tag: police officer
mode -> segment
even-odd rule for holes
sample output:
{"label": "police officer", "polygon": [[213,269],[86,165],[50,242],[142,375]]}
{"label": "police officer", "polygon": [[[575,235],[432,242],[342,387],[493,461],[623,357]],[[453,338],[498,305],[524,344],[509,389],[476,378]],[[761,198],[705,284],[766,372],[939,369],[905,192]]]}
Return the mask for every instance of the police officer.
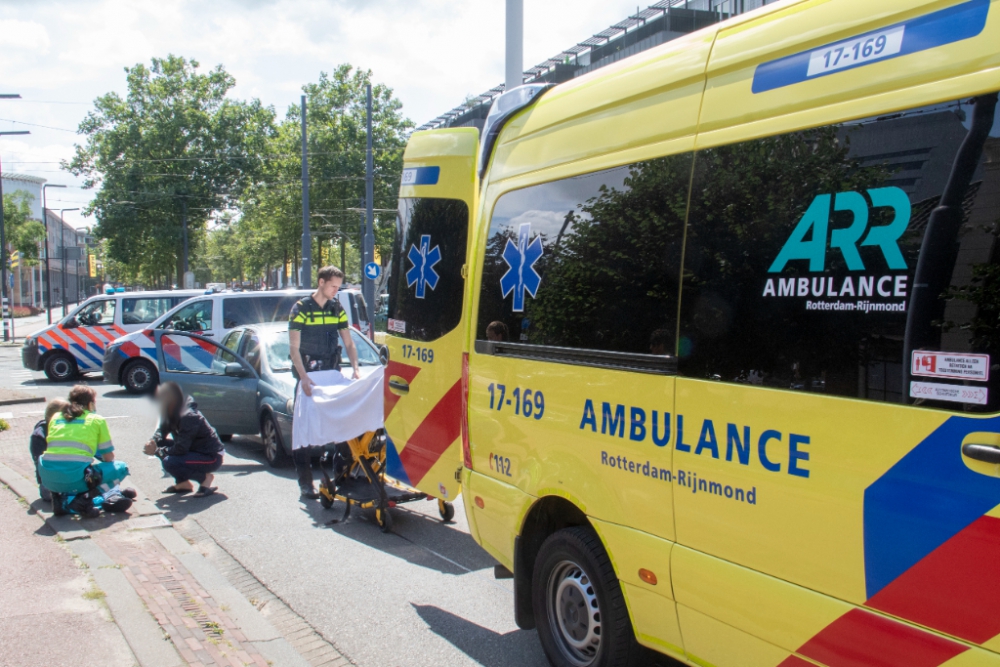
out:
{"label": "police officer", "polygon": [[[292,308],[289,319],[290,354],[293,365],[293,374],[300,383],[301,390],[310,397],[315,383],[307,373],[326,370],[338,370],[340,366],[340,343],[346,349],[353,371],[353,379],[360,379],[357,352],[348,327],[347,315],[340,304],[337,295],[345,274],[335,266],[325,266],[318,271],[318,287],[313,294],[298,301]],[[298,476],[301,498],[315,499],[319,496],[314,487],[311,466],[312,457],[321,454],[320,448],[303,447],[297,449],[293,447],[293,458]]]}

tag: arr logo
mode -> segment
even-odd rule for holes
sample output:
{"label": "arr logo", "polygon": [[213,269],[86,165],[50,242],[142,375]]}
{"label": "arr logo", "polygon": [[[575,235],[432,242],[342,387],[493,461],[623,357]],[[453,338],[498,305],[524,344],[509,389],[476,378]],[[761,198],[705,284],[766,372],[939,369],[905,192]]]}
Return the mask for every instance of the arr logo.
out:
{"label": "arr logo", "polygon": [[[906,230],[912,217],[909,197],[899,187],[886,187],[866,190],[873,208],[892,208],[895,216],[889,225],[869,228],[869,203],[860,192],[842,192],[835,195],[823,194],[816,196],[798,223],[769,269],[768,273],[780,273],[792,260],[809,260],[809,272],[821,272],[825,270],[827,247],[836,248],[842,255],[849,271],[862,271],[866,268],[858,250],[858,246],[878,246],[890,270],[906,270],[907,266],[898,245],[898,240]],[[850,212],[854,219],[849,227],[829,231],[832,202],[832,211]]]}

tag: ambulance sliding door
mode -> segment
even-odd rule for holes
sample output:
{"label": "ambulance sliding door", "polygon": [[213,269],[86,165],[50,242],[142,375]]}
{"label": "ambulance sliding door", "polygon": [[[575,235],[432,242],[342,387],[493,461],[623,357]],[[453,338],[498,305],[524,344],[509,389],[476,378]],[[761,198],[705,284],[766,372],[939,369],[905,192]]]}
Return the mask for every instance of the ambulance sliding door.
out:
{"label": "ambulance sliding door", "polygon": [[433,496],[451,502],[461,490],[455,473],[461,468],[460,417],[463,340],[462,321],[465,267],[471,214],[475,201],[475,161],[478,145],[478,131],[473,127],[414,133],[405,152],[395,242],[388,280],[389,306],[386,343],[390,351],[386,375],[385,402],[386,428],[389,438],[387,471],[390,475]]}
{"label": "ambulance sliding door", "polygon": [[[815,664],[998,664],[1000,593],[981,564],[1000,560],[1000,481],[997,470],[974,456],[1000,457],[1000,384],[996,289],[1000,265],[1000,125],[997,114],[999,16],[996,3],[890,2],[866,2],[807,3],[720,34],[713,55],[696,153],[681,309],[674,474],[677,541],[672,562],[680,622],[689,658],[705,663],[759,666]],[[844,71],[815,69],[827,52],[863,50],[869,42],[892,52]],[[838,33],[823,37],[822,25],[837,25]]]}

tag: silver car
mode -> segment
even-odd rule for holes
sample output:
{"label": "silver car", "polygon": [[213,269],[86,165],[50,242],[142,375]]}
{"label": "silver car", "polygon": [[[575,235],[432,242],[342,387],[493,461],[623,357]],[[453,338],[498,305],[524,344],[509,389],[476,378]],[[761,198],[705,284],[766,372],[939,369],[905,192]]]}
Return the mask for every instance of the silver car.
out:
{"label": "silver car", "polygon": [[[291,453],[292,419],[296,381],[292,374],[287,321],[240,326],[227,333],[220,342],[193,333],[157,330],[155,334],[156,352],[160,381],[175,381],[197,401],[199,409],[218,432],[223,441],[229,441],[234,434],[261,434],[268,463],[277,468],[287,463]],[[361,366],[385,365],[389,358],[385,346],[376,347],[358,329],[350,328]],[[350,366],[346,354],[343,350],[343,366]]]}

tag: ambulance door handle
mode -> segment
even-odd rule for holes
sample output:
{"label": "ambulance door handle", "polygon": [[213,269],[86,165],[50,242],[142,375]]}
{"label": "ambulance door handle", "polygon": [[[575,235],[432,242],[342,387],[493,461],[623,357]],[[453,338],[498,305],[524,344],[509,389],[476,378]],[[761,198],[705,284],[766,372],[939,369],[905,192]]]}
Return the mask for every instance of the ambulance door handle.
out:
{"label": "ambulance door handle", "polygon": [[407,381],[397,376],[392,376],[389,381],[389,388],[396,393],[403,394],[407,394],[409,390],[409,385]]}
{"label": "ambulance door handle", "polygon": [[989,445],[970,443],[965,443],[962,448],[963,455],[975,460],[993,464],[1000,464],[1000,447]]}

